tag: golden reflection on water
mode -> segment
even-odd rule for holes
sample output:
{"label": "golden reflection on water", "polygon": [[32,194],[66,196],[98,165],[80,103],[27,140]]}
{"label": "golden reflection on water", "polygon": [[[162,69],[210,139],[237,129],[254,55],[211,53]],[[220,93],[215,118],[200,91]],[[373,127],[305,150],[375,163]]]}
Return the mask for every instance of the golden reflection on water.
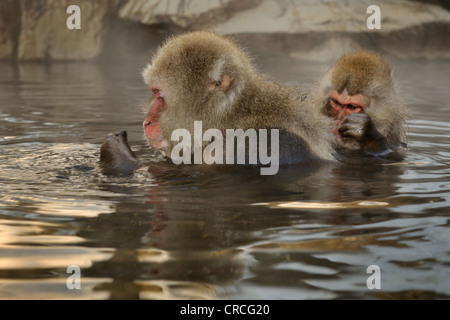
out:
{"label": "golden reflection on water", "polygon": [[115,212],[109,206],[101,202],[94,202],[84,201],[82,202],[78,199],[54,199],[53,201],[47,202],[37,203],[36,213],[54,215],[76,217],[95,217],[102,213],[110,213]]}
{"label": "golden reflection on water", "polygon": [[268,206],[281,208],[304,209],[337,209],[350,208],[354,208],[362,206],[367,207],[384,207],[389,205],[389,202],[373,201],[365,201],[343,202],[304,202],[295,201],[291,202],[281,202],[267,203]]}
{"label": "golden reflection on water", "polygon": [[74,244],[86,241],[82,238],[74,235],[63,235],[47,234],[50,229],[62,228],[64,226],[54,223],[34,221],[30,221],[6,220],[0,219],[0,246],[11,244],[25,244],[29,243],[38,244],[54,245],[63,244]]}
{"label": "golden reflection on water", "polygon": [[161,263],[169,261],[171,259],[169,254],[167,251],[156,249],[151,249],[148,248],[144,249],[138,249],[136,250],[137,260],[142,263]]}
{"label": "golden reflection on water", "polygon": [[250,248],[255,250],[264,249],[300,250],[323,251],[338,251],[342,252],[349,251],[364,251],[368,245],[386,246],[395,247],[408,247],[395,240],[379,240],[386,235],[360,235],[358,236],[339,237],[337,238],[325,239],[303,240],[299,242],[274,242],[256,245]]}
{"label": "golden reflection on water", "polygon": [[35,196],[21,196],[20,201],[11,197],[4,196],[2,201],[4,201],[3,206],[8,207],[6,206],[14,207],[28,201],[33,202],[32,208],[30,208],[33,213],[61,216],[74,217],[95,217],[103,213],[110,213],[114,212],[109,202],[99,201],[90,201],[81,199],[69,198],[51,198]]}
{"label": "golden reflection on water", "polygon": [[82,277],[81,282],[81,290],[72,290],[68,289],[66,284],[67,278],[35,279],[0,279],[0,299],[5,300],[21,300],[25,299],[30,300],[48,300],[57,298],[59,300],[77,300],[104,299],[108,299],[110,294],[108,291],[102,291],[97,289],[100,284],[108,283],[113,280],[106,278],[92,278]]}
{"label": "golden reflection on water", "polygon": [[440,197],[420,197],[401,196],[390,198],[354,201],[346,202],[325,202],[303,201],[274,202],[262,203],[255,203],[251,205],[266,206],[274,208],[291,209],[346,209],[369,208],[375,208],[382,207],[391,208],[405,205],[429,203],[441,202],[446,200]]}
{"label": "golden reflection on water", "polygon": [[0,262],[0,270],[29,269],[58,268],[66,268],[71,265],[76,265],[82,268],[92,267],[93,263],[110,259],[112,257],[114,250],[106,248],[92,248],[76,246],[53,246],[49,247],[43,246],[31,246],[21,245],[20,247],[16,246],[0,246],[1,253]]}
{"label": "golden reflection on water", "polygon": [[210,300],[216,298],[216,291],[213,285],[204,283],[184,281],[154,280],[150,281],[136,281],[134,282],[142,287],[139,295],[141,299],[171,300]]}

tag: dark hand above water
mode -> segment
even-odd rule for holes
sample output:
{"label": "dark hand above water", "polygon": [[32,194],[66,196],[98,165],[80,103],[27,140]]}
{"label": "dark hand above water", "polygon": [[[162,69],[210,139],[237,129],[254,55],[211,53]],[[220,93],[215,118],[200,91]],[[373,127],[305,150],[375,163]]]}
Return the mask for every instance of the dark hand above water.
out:
{"label": "dark hand above water", "polygon": [[142,166],[141,162],[138,160],[128,144],[126,131],[122,130],[119,134],[110,133],[102,144],[100,152],[100,166],[107,172],[117,174],[131,174],[137,169]]}
{"label": "dark hand above water", "polygon": [[341,146],[346,147],[353,146],[353,149],[357,148],[368,154],[383,158],[389,158],[396,159],[402,156],[401,152],[397,152],[400,146],[392,149],[388,144],[386,139],[375,127],[369,115],[362,113],[352,113],[344,119],[338,130],[342,141],[340,142]]}

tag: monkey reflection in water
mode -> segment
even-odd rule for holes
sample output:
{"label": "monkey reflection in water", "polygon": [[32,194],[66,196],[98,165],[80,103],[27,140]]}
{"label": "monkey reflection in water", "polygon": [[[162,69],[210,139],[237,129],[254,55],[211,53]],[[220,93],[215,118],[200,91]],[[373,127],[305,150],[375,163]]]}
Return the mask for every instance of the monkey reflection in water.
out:
{"label": "monkey reflection in water", "polygon": [[[224,137],[227,129],[258,130],[271,130],[276,129],[279,149],[268,148],[268,152],[277,153],[278,164],[294,164],[309,161],[338,161],[340,151],[358,150],[365,154],[384,156],[396,152],[403,143],[405,138],[403,127],[406,111],[392,84],[389,65],[379,56],[366,52],[361,52],[341,58],[324,77],[314,94],[304,102],[304,97],[293,88],[284,87],[268,78],[256,70],[247,54],[232,39],[211,32],[197,31],[170,38],[157,52],[151,63],[142,71],[143,79],[155,96],[148,103],[148,112],[143,124],[145,135],[151,147],[162,151],[169,157],[173,156],[172,150],[180,143],[172,138],[172,133],[180,128],[194,133],[194,122],[201,121],[204,128],[210,128],[222,132]],[[101,147],[100,163],[109,172],[130,173],[142,165],[128,146],[125,132],[109,135]],[[214,142],[213,138],[209,141],[202,141],[203,147]],[[216,154],[217,163],[230,163],[223,159],[218,159]],[[195,148],[191,148],[192,156]]]}

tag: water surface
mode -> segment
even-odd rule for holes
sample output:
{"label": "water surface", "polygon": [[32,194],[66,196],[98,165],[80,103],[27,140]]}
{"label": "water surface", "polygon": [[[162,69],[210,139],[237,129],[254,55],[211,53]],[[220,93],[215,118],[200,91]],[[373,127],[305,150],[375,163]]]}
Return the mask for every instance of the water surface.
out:
{"label": "water surface", "polygon": [[[450,63],[439,61],[394,61],[395,73],[412,116],[408,123],[409,150],[405,161],[398,163],[366,161],[353,164],[319,164],[281,168],[276,176],[259,176],[259,170],[189,166],[181,167],[163,161],[146,146],[141,127],[143,116],[139,107],[150,95],[138,76],[142,65],[116,65],[105,67],[90,63],[20,64],[0,63],[0,299],[373,299],[429,299],[450,298],[450,123],[448,81]],[[141,159],[153,163],[150,172],[142,170],[130,177],[105,176],[98,168],[99,147],[107,133],[127,129],[132,148]],[[281,82],[305,87],[317,80],[326,65],[307,62],[274,59],[258,61],[260,67]],[[81,290],[69,290],[66,284],[70,264],[81,268]],[[366,270],[372,264],[381,268],[381,289],[368,289],[366,282],[370,275]]]}

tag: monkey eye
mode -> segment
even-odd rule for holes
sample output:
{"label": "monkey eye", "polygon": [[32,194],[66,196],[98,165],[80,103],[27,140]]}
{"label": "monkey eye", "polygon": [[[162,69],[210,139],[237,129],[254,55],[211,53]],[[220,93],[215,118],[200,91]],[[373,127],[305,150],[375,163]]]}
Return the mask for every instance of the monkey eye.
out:
{"label": "monkey eye", "polygon": [[161,98],[162,99],[164,98],[162,93],[160,89],[154,88],[151,89],[153,93],[157,99]]}
{"label": "monkey eye", "polygon": [[330,98],[330,101],[334,103],[332,104],[334,104],[338,107],[342,107],[341,103],[337,100],[333,98]]}
{"label": "monkey eye", "polygon": [[361,107],[357,105],[350,104],[345,106],[351,110],[356,110],[361,108]]}

